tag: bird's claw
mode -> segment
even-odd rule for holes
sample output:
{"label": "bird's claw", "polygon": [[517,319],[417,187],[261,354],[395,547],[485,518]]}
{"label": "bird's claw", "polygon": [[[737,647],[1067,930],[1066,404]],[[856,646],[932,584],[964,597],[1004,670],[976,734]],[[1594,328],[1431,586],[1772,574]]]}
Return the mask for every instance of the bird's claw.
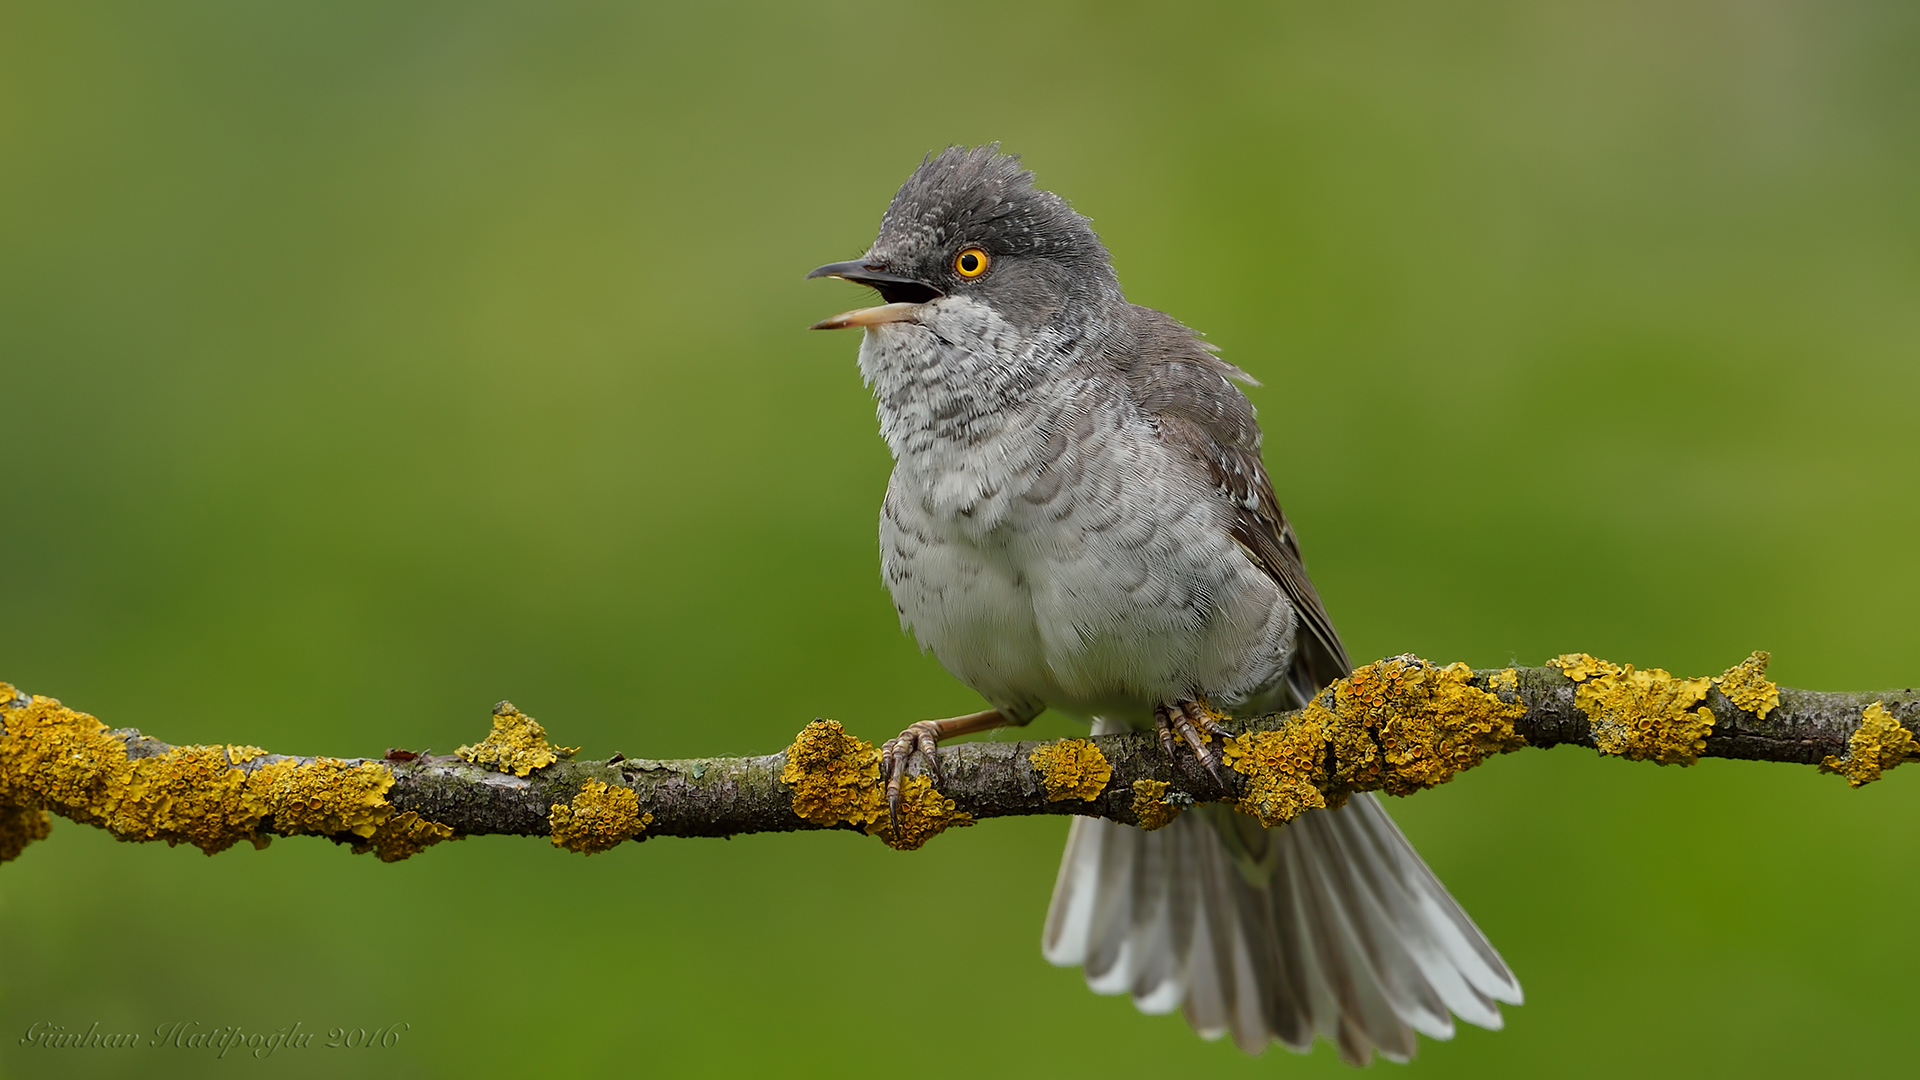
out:
{"label": "bird's claw", "polygon": [[903,795],[903,783],[915,752],[924,757],[936,784],[945,783],[937,754],[939,727],[938,721],[920,721],[911,725],[900,734],[884,743],[881,749],[881,769],[886,788],[890,829],[897,833],[899,810]]}
{"label": "bird's claw", "polygon": [[1155,727],[1161,747],[1170,762],[1175,759],[1176,735],[1189,745],[1200,763],[1223,789],[1227,789],[1227,783],[1221,768],[1220,755],[1208,741],[1209,736],[1227,737],[1227,733],[1197,701],[1183,701],[1157,707],[1155,711]]}

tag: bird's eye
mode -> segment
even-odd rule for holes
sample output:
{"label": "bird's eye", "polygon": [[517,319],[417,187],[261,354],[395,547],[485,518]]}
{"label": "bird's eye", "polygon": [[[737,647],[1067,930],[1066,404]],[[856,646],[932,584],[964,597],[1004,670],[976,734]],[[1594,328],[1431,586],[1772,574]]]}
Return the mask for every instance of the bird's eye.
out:
{"label": "bird's eye", "polygon": [[957,256],[954,264],[956,272],[965,278],[977,278],[987,270],[989,259],[988,255],[984,250],[977,248],[968,248]]}

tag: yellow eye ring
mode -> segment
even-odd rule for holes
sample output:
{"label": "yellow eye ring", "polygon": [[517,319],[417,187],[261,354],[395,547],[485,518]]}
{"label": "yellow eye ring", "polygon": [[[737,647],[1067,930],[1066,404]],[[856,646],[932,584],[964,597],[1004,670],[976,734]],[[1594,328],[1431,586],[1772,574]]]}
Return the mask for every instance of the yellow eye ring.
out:
{"label": "yellow eye ring", "polygon": [[956,272],[964,278],[972,279],[980,276],[986,272],[989,262],[989,255],[983,250],[976,247],[963,250],[955,259],[954,267]]}

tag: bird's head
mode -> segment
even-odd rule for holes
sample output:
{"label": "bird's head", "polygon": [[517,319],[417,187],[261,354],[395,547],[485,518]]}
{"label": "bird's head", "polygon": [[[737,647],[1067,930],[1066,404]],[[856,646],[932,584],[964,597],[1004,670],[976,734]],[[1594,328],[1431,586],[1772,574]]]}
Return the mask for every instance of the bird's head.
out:
{"label": "bird's head", "polygon": [[975,148],[953,147],[925,159],[897,192],[883,217],[878,236],[866,254],[855,260],[817,267],[807,277],[835,277],[876,288],[886,304],[849,312],[816,324],[818,330],[919,321],[954,302],[984,303],[1006,322],[1030,334],[1045,326],[1073,322],[1106,304],[1121,302],[1108,254],[1088,222],[1057,195],[1037,188],[1016,156],[999,154],[997,143]]}

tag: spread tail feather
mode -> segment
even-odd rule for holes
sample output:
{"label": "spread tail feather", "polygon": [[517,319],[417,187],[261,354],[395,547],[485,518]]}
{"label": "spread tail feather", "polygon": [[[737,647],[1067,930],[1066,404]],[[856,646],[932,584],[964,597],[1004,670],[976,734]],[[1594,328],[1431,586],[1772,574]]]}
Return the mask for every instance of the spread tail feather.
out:
{"label": "spread tail feather", "polygon": [[1496,1002],[1520,1003],[1521,988],[1500,957],[1422,861],[1372,794],[1362,794],[1338,810],[1311,810],[1283,828],[1267,830],[1227,806],[1203,804],[1153,833],[1101,819],[1074,819],[1043,933],[1043,954],[1056,966],[1084,965],[1089,986],[1101,994],[1129,993],[1144,1012],[1165,1013],[1181,1006],[1196,1032],[1209,1039],[1231,1032],[1238,1046],[1257,1054],[1273,1039],[1300,1053],[1309,1049],[1316,1034],[1329,1038],[1349,1063],[1365,1064],[1375,1052],[1398,1062],[1414,1056],[1416,1031],[1441,1040],[1453,1036],[1453,1017],[1494,1030],[1503,1023]]}

